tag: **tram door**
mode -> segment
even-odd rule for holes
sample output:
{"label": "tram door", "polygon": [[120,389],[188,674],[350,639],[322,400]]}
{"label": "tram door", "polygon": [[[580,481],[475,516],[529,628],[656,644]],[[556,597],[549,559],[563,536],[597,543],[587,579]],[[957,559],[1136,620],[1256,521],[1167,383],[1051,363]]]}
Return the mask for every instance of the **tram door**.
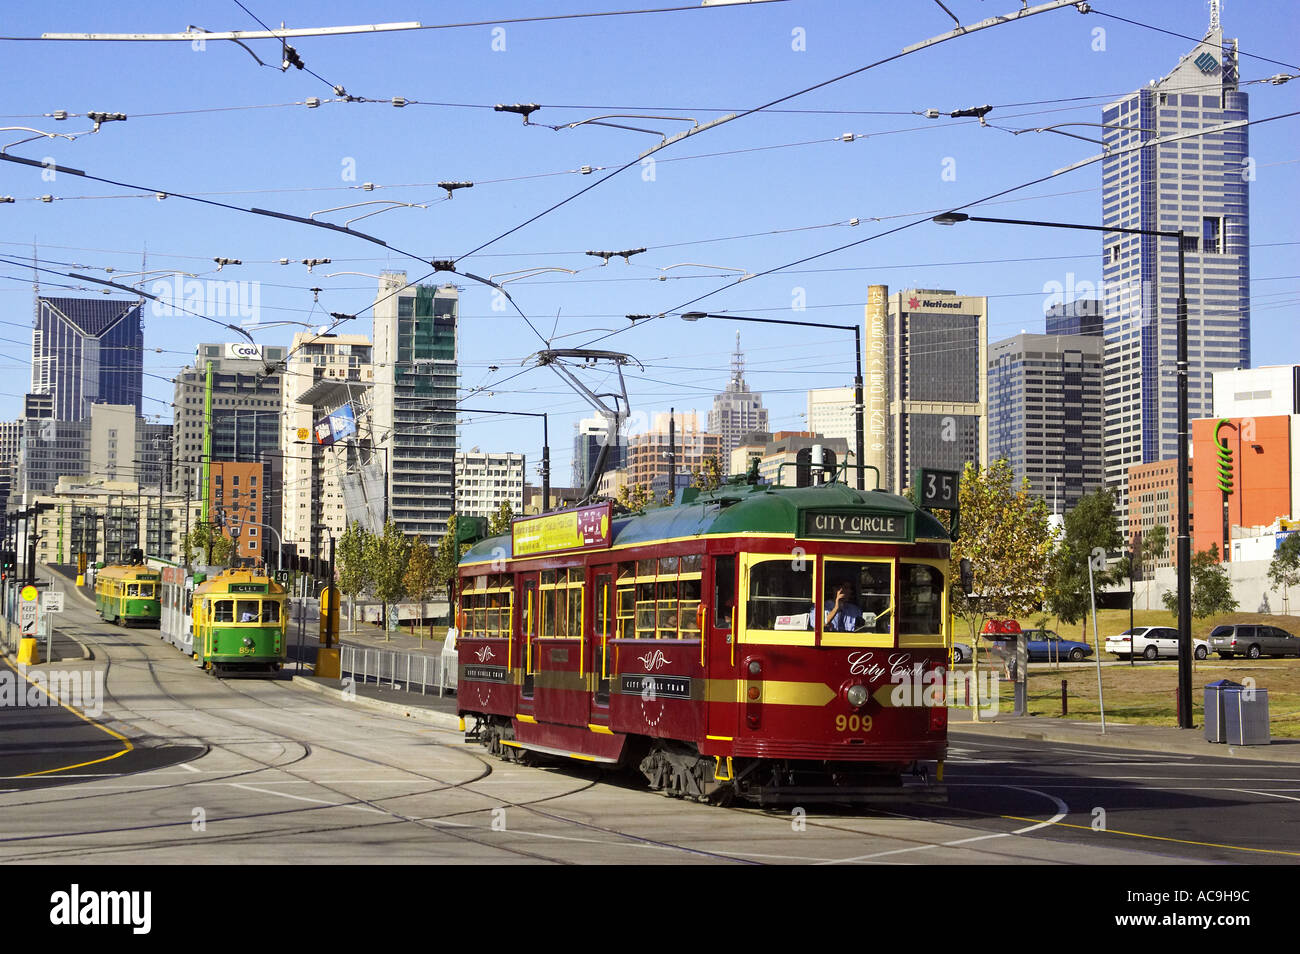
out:
{"label": "tram door", "polygon": [[538,648],[536,644],[540,612],[538,573],[519,574],[518,630],[514,642],[514,657],[510,661],[511,672],[522,671],[520,711],[529,714],[533,709]]}
{"label": "tram door", "polygon": [[610,717],[610,680],[615,677],[615,647],[611,644],[616,634],[615,621],[617,617],[615,582],[615,567],[610,565],[593,568],[593,602],[590,617],[593,621],[590,660],[590,683],[592,687],[592,699],[589,723],[593,725],[607,725]]}
{"label": "tram door", "polygon": [[[737,650],[735,642],[739,608],[738,597],[737,558],[733,554],[712,557],[712,577],[709,590],[703,596],[707,606],[706,617],[707,660],[706,679],[718,683],[735,679]],[[737,716],[734,704],[718,705],[710,702],[707,724],[707,736],[729,739],[735,734]]]}

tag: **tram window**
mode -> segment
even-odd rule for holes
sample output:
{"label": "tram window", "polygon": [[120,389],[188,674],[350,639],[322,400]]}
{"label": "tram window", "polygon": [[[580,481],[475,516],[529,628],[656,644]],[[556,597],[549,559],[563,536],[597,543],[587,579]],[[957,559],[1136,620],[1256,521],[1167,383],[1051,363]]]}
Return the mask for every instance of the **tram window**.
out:
{"label": "tram window", "polygon": [[891,630],[891,613],[893,600],[892,583],[892,562],[854,562],[828,559],[825,564],[822,615],[834,609],[837,590],[842,583],[851,584],[854,594],[854,601],[863,613],[853,632],[888,634]]}
{"label": "tram window", "polygon": [[703,558],[702,554],[689,554],[680,557],[680,571],[683,574],[696,573],[702,572]]}
{"label": "tram window", "polygon": [[126,596],[139,596],[139,584],[131,583],[126,586]]}
{"label": "tram window", "polygon": [[636,568],[636,575],[639,577],[654,577],[656,573],[657,564],[655,560],[651,559],[637,561]]}
{"label": "tram window", "polygon": [[617,636],[624,638],[635,638],[635,589],[631,586],[620,586],[617,592],[617,617],[618,621]]}
{"label": "tram window", "polygon": [[942,631],[942,603],[945,581],[942,572],[936,567],[926,564],[911,564],[905,563],[900,566],[901,578],[901,610],[899,624],[900,632],[912,634],[940,635]]}
{"label": "tram window", "polygon": [[676,576],[678,572],[679,557],[669,556],[658,559],[658,574]]}
{"label": "tram window", "polygon": [[755,564],[750,573],[750,587],[746,618],[747,627],[751,629],[770,630],[808,629],[813,595],[813,560],[794,562],[788,559],[778,559]]}
{"label": "tram window", "polygon": [[567,636],[580,637],[582,633],[582,602],[583,592],[581,586],[573,586],[568,591],[568,613],[569,623]]}
{"label": "tram window", "polygon": [[[656,615],[655,584],[651,582],[639,582],[636,587],[636,637],[645,639],[654,638],[656,634]],[[653,561],[642,561],[650,562],[653,567]]]}
{"label": "tram window", "polygon": [[230,623],[234,621],[234,601],[230,600],[218,600],[213,603],[214,610],[213,617],[213,621],[219,623]]}
{"label": "tram window", "polygon": [[260,622],[265,623],[278,623],[280,620],[280,605],[278,601],[268,600],[261,601],[261,615]]}
{"label": "tram window", "polygon": [[678,584],[676,580],[661,580],[657,585],[657,598],[658,630],[657,634],[659,638],[678,638],[678,613],[677,596]]}
{"label": "tram window", "polygon": [[553,570],[545,570],[541,572],[541,582],[543,586],[553,585],[556,583],[557,575],[557,571]]}
{"label": "tram window", "polygon": [[698,608],[700,604],[701,590],[701,581],[697,579],[681,580],[679,587],[679,598],[678,611],[680,636],[688,638],[695,638],[699,636],[699,623]]}
{"label": "tram window", "polygon": [[735,604],[735,556],[723,556],[715,558],[714,565],[714,625],[718,628],[730,630],[732,622],[732,615]]}
{"label": "tram window", "polygon": [[552,589],[543,589],[541,596],[541,618],[540,637],[552,637],[556,635],[556,591]]}
{"label": "tram window", "polygon": [[256,622],[259,614],[259,601],[255,600],[237,600],[237,613],[239,622],[244,623]]}

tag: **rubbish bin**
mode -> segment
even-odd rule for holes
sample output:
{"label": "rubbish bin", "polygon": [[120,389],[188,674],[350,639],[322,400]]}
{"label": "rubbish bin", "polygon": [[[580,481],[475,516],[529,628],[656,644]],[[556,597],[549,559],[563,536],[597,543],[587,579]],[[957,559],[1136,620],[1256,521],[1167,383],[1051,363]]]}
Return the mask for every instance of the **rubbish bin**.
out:
{"label": "rubbish bin", "polygon": [[1250,689],[1243,687],[1238,689],[1230,689],[1222,693],[1223,705],[1223,724],[1227,743],[1231,745],[1253,745],[1270,744],[1270,734],[1267,689]]}
{"label": "rubbish bin", "polygon": [[1243,686],[1230,680],[1224,679],[1209,684],[1204,687],[1204,733],[1207,741],[1215,743],[1224,743],[1228,741],[1225,726],[1225,708],[1224,697],[1228,692],[1242,690]]}

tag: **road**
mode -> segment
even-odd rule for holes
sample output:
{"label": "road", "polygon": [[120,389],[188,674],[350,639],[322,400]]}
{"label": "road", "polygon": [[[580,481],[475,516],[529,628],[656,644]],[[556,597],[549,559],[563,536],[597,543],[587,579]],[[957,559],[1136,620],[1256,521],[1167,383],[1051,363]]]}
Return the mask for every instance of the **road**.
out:
{"label": "road", "polygon": [[132,751],[85,769],[21,778],[38,758],[47,769],[87,761],[69,740],[68,710],[45,707],[23,711],[31,744],[22,774],[0,764],[0,861],[8,863],[398,863],[1079,864],[1294,863],[1300,856],[1300,765],[1248,763],[953,734],[948,806],[897,805],[863,811],[807,806],[807,813],[705,806],[666,799],[582,765],[530,767],[499,762],[455,733],[294,688],[283,680],[217,680],[196,669],[150,630],[124,630],[102,625],[85,602],[69,592],[62,625],[95,650],[90,667],[108,671],[99,729],[83,722],[100,755],[123,745],[103,730],[131,739]]}

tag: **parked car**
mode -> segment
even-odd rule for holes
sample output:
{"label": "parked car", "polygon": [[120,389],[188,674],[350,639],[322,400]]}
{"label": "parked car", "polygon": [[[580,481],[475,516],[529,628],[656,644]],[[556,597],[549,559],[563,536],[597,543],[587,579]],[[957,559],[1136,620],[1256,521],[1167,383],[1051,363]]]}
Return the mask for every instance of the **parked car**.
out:
{"label": "parked car", "polygon": [[959,664],[969,662],[972,658],[973,653],[970,645],[963,642],[959,642],[953,641],[951,648],[951,659],[953,664]]}
{"label": "parked car", "polygon": [[1209,635],[1209,649],[1219,654],[1221,658],[1229,659],[1241,655],[1254,659],[1263,656],[1300,656],[1300,639],[1277,627],[1253,624],[1217,626]]}
{"label": "parked car", "polygon": [[[1151,660],[1159,658],[1178,658],[1178,630],[1170,627],[1133,627],[1118,636],[1107,637],[1104,646],[1105,650],[1126,660],[1135,654]],[[1196,659],[1206,659],[1210,650],[1209,643],[1205,640],[1193,638],[1193,653]]]}
{"label": "parked car", "polygon": [[[1093,648],[1082,641],[1064,639],[1054,631],[1039,629],[1025,629],[1021,634],[1026,640],[1028,662],[1051,661],[1082,661],[1093,654]],[[986,636],[980,637],[991,641],[996,651],[1003,652],[1011,651],[1006,647],[1014,646],[1014,636],[1002,636],[996,639]]]}

